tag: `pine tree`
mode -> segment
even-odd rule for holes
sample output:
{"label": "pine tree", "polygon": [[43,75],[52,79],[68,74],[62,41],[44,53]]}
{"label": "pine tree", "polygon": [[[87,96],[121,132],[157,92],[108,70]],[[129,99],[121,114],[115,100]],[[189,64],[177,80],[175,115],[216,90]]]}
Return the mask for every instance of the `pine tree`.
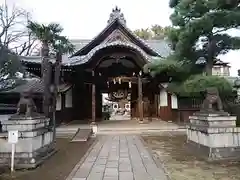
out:
{"label": "pine tree", "polygon": [[231,36],[228,32],[229,30],[238,28],[240,25],[240,0],[170,0],[169,6],[174,9],[174,11],[170,18],[172,22],[174,29],[171,29],[168,33],[169,38],[172,42],[172,46],[175,51],[175,56],[180,60],[188,60],[195,64],[200,57],[204,57],[206,65],[206,71],[207,75],[211,75],[214,62],[217,58],[218,55],[226,53],[232,49],[239,49],[240,41],[239,37],[235,37]]}

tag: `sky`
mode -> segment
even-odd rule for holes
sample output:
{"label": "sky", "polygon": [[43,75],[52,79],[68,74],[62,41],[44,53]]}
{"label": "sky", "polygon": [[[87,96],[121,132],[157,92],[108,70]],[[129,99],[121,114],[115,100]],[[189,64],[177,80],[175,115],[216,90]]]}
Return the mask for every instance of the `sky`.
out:
{"label": "sky", "polygon": [[[52,22],[59,23],[64,29],[64,35],[71,39],[91,39],[97,35],[107,24],[107,21],[112,10],[116,6],[118,6],[124,14],[128,27],[132,30],[151,27],[152,25],[157,24],[163,26],[171,25],[169,18],[172,11],[168,6],[169,0],[0,0],[1,3],[5,1],[9,4],[24,8],[31,13],[34,20],[40,23],[48,23]],[[220,58],[226,62],[230,62],[231,68],[231,76],[237,76],[237,69],[240,69],[240,52],[235,51],[231,51]]]}

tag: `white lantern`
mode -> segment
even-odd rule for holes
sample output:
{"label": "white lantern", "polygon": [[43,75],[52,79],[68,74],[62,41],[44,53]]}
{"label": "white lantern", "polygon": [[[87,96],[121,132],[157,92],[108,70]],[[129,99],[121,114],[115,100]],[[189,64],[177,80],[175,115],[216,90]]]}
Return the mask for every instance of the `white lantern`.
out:
{"label": "white lantern", "polygon": [[131,84],[131,80],[129,83],[129,87],[130,89],[132,85]]}

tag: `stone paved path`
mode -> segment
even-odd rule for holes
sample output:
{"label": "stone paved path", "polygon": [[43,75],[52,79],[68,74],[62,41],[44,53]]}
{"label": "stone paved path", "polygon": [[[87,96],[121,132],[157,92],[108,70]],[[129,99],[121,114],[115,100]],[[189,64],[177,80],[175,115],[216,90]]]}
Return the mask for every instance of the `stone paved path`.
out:
{"label": "stone paved path", "polygon": [[143,145],[139,137],[134,135],[120,135],[118,136],[115,135],[111,136],[103,136],[94,146],[82,164],[77,165],[67,180],[167,180],[167,178],[163,170],[163,169],[157,167],[157,166],[149,153]]}

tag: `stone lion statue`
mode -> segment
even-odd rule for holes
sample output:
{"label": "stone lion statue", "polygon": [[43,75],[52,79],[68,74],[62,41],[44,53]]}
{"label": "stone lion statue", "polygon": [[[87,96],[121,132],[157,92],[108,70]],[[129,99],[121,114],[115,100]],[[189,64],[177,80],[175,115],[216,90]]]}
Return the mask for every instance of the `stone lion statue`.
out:
{"label": "stone lion statue", "polygon": [[32,94],[31,91],[26,91],[21,94],[21,97],[17,106],[17,115],[20,115],[31,116],[37,112],[37,109],[35,104],[32,98]]}
{"label": "stone lion statue", "polygon": [[207,88],[206,92],[206,96],[203,102],[201,109],[201,111],[223,111],[223,107],[222,102],[219,96],[218,89],[213,87],[211,88]]}

